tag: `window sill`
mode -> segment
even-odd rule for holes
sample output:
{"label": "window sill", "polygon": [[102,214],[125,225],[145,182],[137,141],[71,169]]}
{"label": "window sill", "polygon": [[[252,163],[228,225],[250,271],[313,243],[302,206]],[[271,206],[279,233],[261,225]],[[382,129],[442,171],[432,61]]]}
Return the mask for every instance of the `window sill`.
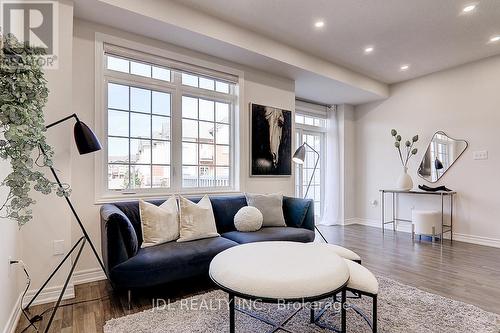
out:
{"label": "window sill", "polygon": [[105,195],[95,199],[94,205],[101,205],[109,203],[121,202],[132,201],[142,199],[146,200],[165,199],[172,195],[180,195],[188,197],[193,196],[201,196],[206,194],[211,195],[219,195],[223,196],[226,195],[230,195],[243,194],[244,192],[236,190],[202,190],[198,191],[187,191],[172,193],[154,193],[146,194],[148,193],[115,194],[111,194]]}

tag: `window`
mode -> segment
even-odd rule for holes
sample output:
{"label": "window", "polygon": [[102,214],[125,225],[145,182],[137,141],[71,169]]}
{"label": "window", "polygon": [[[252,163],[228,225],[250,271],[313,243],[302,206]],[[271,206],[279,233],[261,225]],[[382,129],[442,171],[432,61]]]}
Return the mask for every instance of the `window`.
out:
{"label": "window", "polygon": [[322,214],[324,202],[324,162],[325,142],[326,122],[326,118],[313,115],[302,114],[297,110],[295,117],[296,129],[296,143],[297,147],[306,143],[320,154],[320,159],[316,170],[313,177],[314,168],[317,156],[308,146],[306,149],[306,154],[304,164],[296,164],[296,186],[295,193],[297,197],[303,197],[306,193],[309,182],[312,178],[311,184],[306,198],[313,199],[315,216],[319,219]]}
{"label": "window", "polygon": [[106,53],[104,74],[106,95],[106,114],[107,154],[106,167],[107,179],[106,190],[125,193],[138,192],[175,192],[184,190],[209,189],[221,190],[233,188],[234,184],[234,111],[238,101],[236,80],[196,73],[196,67],[188,71],[185,64],[179,69],[168,65],[168,61],[157,63]]}
{"label": "window", "polygon": [[182,96],[182,179],[183,187],[187,188],[194,187],[225,187],[229,186],[230,119],[230,105],[224,102],[220,102],[189,96]]}

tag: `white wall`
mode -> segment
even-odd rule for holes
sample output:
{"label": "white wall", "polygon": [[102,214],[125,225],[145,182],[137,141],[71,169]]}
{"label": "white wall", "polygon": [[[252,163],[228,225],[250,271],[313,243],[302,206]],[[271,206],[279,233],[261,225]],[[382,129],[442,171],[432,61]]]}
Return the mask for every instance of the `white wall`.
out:
{"label": "white wall", "polygon": [[[294,191],[293,177],[283,178],[249,178],[249,167],[249,113],[248,104],[252,102],[279,107],[294,111],[295,102],[294,81],[269,75],[261,72],[172,45],[86,21],[76,19],[74,27],[73,52],[73,111],[77,113],[81,119],[91,127],[95,127],[95,72],[95,33],[98,32],[154,47],[159,48],[238,69],[244,71],[245,79],[243,93],[245,107],[242,113],[240,121],[241,158],[241,191],[268,192],[280,191],[288,195],[292,195]],[[89,233],[96,245],[100,248],[100,231],[99,206],[94,204],[94,154],[80,156],[74,151],[71,161],[71,168],[73,192],[72,199]],[[94,272],[98,266],[89,249],[86,249],[77,271]],[[72,237],[74,241],[79,237],[80,233],[73,222]],[[72,150],[77,149],[72,146]]]}
{"label": "white wall", "polygon": [[[450,136],[467,140],[471,144],[465,153],[436,185],[444,185],[458,191],[455,220],[455,231],[458,239],[500,246],[500,211],[498,191],[500,187],[500,146],[498,142],[498,132],[500,121],[500,56],[491,58],[395,85],[391,87],[391,97],[383,101],[363,105],[355,107],[356,133],[356,216],[368,222],[378,221],[380,206],[370,206],[369,200],[379,200],[378,190],[382,188],[393,188],[401,169],[390,132],[391,128],[395,128],[405,137],[410,137],[416,134],[420,134],[419,153],[410,164],[410,169],[415,185],[422,184],[432,185],[417,177],[416,170],[429,141],[435,131],[442,130]],[[400,200],[400,211],[403,216],[409,217],[411,208],[433,207],[438,208],[437,204],[427,200],[412,197]],[[489,150],[489,160],[472,160],[472,153],[477,150]]]}
{"label": "white wall", "polygon": [[[0,221],[0,236],[1,234],[0,248],[0,332],[10,328],[6,325],[11,325],[15,318],[16,312],[14,308],[20,295],[20,287],[18,284],[20,266],[7,264],[9,259],[18,259],[20,256],[20,235],[16,222],[2,218]],[[0,163],[0,179],[4,179],[10,172],[10,166],[8,161],[1,160]],[[4,186],[0,186],[0,205],[2,205],[8,194],[8,188]]]}
{"label": "white wall", "polygon": [[[249,103],[254,103],[282,108],[288,110],[295,112],[295,92],[294,81],[268,75],[259,71],[245,70],[245,81],[244,94],[245,104],[247,108],[240,127],[242,142],[242,161],[243,165],[241,170],[243,177],[241,191],[261,193],[276,192],[281,192],[286,195],[294,196],[294,177],[271,178],[253,177],[249,177],[250,172],[249,168],[250,160],[250,146],[249,142],[250,136],[250,127],[249,122],[250,118],[249,107]],[[292,136],[292,144],[295,144],[294,140],[295,136]],[[292,165],[292,173],[295,169],[293,163]]]}
{"label": "white wall", "polygon": [[[64,200],[53,194],[45,196],[33,190],[33,197],[37,202],[33,209],[34,219],[21,228],[23,251],[23,259],[29,267],[32,274],[32,290],[36,290],[60,261],[62,256],[53,256],[53,240],[65,240],[66,251],[70,249],[71,226],[70,211]],[[72,49],[73,3],[68,1],[59,1],[59,42],[58,69],[49,69],[44,72],[49,91],[48,102],[44,110],[46,124],[50,123],[60,119],[72,113],[72,93],[71,89],[72,75]],[[55,150],[54,164],[63,182],[70,182],[71,178],[70,159],[70,148],[72,132],[72,123],[68,121],[47,131],[47,141]],[[48,291],[53,290],[58,291],[57,287],[62,285],[68,272],[69,265],[65,265],[49,286]],[[44,169],[47,178],[53,180],[53,176],[48,169]],[[69,295],[74,291],[69,287]]]}
{"label": "white wall", "polygon": [[[8,267],[7,258],[22,259],[27,265],[32,278],[31,291],[38,289],[51,271],[63,257],[53,255],[53,240],[65,240],[66,250],[70,244],[71,227],[69,210],[62,199],[53,194],[46,196],[32,190],[32,196],[37,202],[33,207],[33,219],[19,230],[14,222],[6,220],[0,221],[0,326],[1,330],[10,330],[9,325],[17,324],[11,314],[19,314],[14,307],[24,286],[25,277],[20,265]],[[47,86],[49,90],[48,102],[44,111],[46,123],[55,121],[71,113],[71,94],[72,50],[73,3],[66,0],[60,0],[58,9],[59,15],[59,29],[56,35],[59,39],[58,69],[50,69],[45,71],[45,77],[48,81]],[[54,148],[55,152],[54,163],[60,173],[62,181],[70,181],[71,171],[69,167],[70,155],[70,137],[72,130],[68,124],[51,129],[47,134],[47,140]],[[57,292],[62,285],[69,266],[65,265],[47,288],[48,293],[42,294],[40,299],[56,296],[50,292]],[[8,162],[2,162],[0,166],[0,180],[7,174],[9,169]],[[0,198],[5,195],[6,187],[0,187]],[[48,169],[43,169],[49,179],[53,179]],[[66,295],[70,296],[74,292],[71,285]],[[34,293],[27,294],[27,299]]]}
{"label": "white wall", "polygon": [[355,133],[354,110],[353,105],[343,104],[337,106],[337,116],[336,114],[338,129],[339,150],[340,180],[341,187],[340,196],[340,202],[341,212],[340,214],[341,224],[347,223],[356,217],[355,210],[355,156],[354,152],[355,146]]}

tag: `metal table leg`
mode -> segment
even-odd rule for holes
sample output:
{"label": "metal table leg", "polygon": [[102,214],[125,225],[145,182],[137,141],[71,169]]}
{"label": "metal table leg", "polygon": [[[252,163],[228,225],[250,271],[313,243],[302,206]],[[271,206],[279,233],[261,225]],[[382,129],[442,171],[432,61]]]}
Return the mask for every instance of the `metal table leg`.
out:
{"label": "metal table leg", "polygon": [[450,239],[452,243],[453,241],[453,208],[454,194],[453,194],[451,195],[450,196]]}
{"label": "metal table leg", "polygon": [[396,231],[396,207],[395,202],[396,202],[395,198],[395,194],[393,191],[392,196],[392,215],[393,227],[393,231]]}
{"label": "metal table leg", "polygon": [[384,203],[385,197],[385,192],[383,191],[381,191],[381,217],[382,229],[383,235],[385,232],[385,201]]}
{"label": "metal table leg", "polygon": [[347,328],[346,319],[346,291],[347,290],[343,289],[341,295],[341,332],[344,333],[346,332],[346,326]]}
{"label": "metal table leg", "polygon": [[441,196],[441,244],[443,244],[444,226],[444,196],[441,192],[440,198]]}
{"label": "metal table leg", "polygon": [[229,328],[230,333],[235,333],[235,299],[233,294],[229,294],[229,322],[230,330]]}

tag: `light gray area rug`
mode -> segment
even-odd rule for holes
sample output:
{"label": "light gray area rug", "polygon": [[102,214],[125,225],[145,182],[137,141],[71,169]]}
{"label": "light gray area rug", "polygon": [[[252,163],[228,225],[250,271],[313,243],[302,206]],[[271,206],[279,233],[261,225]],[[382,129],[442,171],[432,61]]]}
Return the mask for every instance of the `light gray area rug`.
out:
{"label": "light gray area rug", "polygon": [[[460,333],[464,332],[485,333],[500,333],[500,315],[487,312],[475,306],[426,292],[397,282],[389,278],[378,277],[380,288],[378,306],[379,317],[378,324],[379,332],[421,332]],[[195,332],[212,333],[228,332],[227,294],[221,291],[214,291],[195,296],[157,308],[119,318],[109,320],[104,327],[104,333],[158,333],[162,332],[189,333]],[[236,332],[241,333],[266,332],[272,327],[237,311],[236,313]],[[321,332],[332,332],[320,328],[313,324],[309,324],[309,311],[304,308],[285,327],[297,333]],[[257,313],[274,321],[279,321],[295,310],[291,308],[284,308],[275,304],[253,304],[258,307]],[[348,332],[364,333],[371,332],[365,321],[352,310],[348,310]],[[356,305],[371,317],[371,299],[366,296],[361,299],[352,299],[348,301]],[[330,309],[321,321],[331,324],[338,324],[338,317]],[[247,302],[240,305],[248,306]]]}

